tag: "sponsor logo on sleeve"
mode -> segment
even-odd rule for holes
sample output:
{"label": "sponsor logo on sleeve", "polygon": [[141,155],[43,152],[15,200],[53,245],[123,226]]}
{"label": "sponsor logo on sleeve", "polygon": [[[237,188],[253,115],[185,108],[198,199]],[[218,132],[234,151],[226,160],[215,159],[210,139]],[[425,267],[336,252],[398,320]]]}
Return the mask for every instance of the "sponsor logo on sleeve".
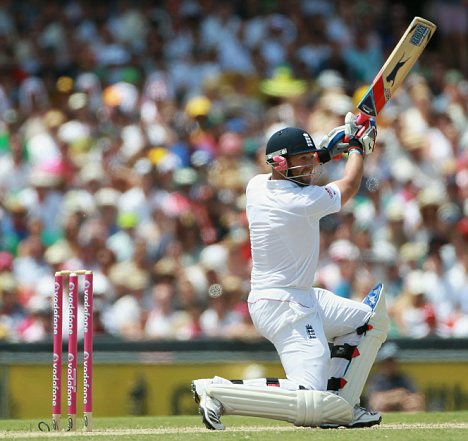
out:
{"label": "sponsor logo on sleeve", "polygon": [[334,189],[330,187],[326,186],[324,188],[326,192],[327,192],[331,199],[334,199],[336,197],[336,193]]}

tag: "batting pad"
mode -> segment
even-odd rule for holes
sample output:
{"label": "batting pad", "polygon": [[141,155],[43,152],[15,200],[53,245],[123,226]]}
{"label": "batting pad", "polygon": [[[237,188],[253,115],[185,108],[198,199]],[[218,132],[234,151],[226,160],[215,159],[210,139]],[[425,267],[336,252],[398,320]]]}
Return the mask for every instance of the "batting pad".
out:
{"label": "batting pad", "polygon": [[212,384],[206,387],[206,393],[222,403],[224,410],[224,414],[260,417],[281,420],[290,422],[297,426],[315,427],[324,424],[337,424],[344,425],[350,423],[353,415],[352,408],[348,402],[342,398],[329,392],[306,390],[291,391],[275,387],[252,387],[241,385]]}
{"label": "batting pad", "polygon": [[364,386],[381,345],[385,342],[388,333],[390,322],[387,311],[383,288],[382,286],[379,298],[374,308],[368,323],[368,329],[362,337],[357,347],[359,355],[351,360],[347,370],[343,377],[345,381],[345,385],[339,390],[338,394],[353,406],[359,403]]}

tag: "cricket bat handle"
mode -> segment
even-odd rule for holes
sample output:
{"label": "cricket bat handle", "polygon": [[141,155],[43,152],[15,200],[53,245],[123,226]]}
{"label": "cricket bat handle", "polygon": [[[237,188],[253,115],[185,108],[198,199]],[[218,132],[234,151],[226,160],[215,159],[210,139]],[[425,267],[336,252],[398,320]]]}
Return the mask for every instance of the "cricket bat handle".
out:
{"label": "cricket bat handle", "polygon": [[357,125],[362,125],[366,123],[366,122],[372,117],[364,113],[360,112],[357,117],[356,122]]}

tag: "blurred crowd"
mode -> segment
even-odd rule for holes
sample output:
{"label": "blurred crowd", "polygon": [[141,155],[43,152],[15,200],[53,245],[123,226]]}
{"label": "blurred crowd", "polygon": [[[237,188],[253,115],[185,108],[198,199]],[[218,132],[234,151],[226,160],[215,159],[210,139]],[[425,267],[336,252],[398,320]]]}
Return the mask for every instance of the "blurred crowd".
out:
{"label": "blurred crowd", "polygon": [[[154,339],[257,338],[246,308],[250,271],[250,245],[245,213],[244,187],[252,175],[268,172],[263,155],[266,139],[281,126],[298,126],[307,129],[317,143],[331,128],[343,124],[343,118],[355,105],[415,14],[436,21],[438,32],[404,84],[378,118],[379,135],[376,151],[365,160],[365,178],[359,195],[339,213],[322,219],[321,259],[315,283],[347,298],[362,299],[376,281],[384,282],[392,321],[391,337],[468,337],[468,30],[466,1],[442,1],[412,2],[328,0],[250,1],[187,0],[147,1],[0,1],[0,341],[35,342],[50,339],[55,271],[85,269],[94,271],[95,332],[132,340]],[[345,160],[323,164],[318,184],[339,177]]]}

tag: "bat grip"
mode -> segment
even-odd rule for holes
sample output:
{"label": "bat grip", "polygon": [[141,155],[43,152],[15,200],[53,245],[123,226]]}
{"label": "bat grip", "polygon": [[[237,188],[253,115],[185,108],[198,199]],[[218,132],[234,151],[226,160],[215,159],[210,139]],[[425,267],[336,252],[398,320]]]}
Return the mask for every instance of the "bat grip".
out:
{"label": "bat grip", "polygon": [[[365,123],[372,117],[368,115],[360,112],[357,116],[356,120],[356,124],[359,125],[365,125]],[[345,136],[344,138],[344,142],[348,142],[349,141],[349,137]],[[361,128],[357,135],[362,134],[363,129],[365,129],[366,128]]]}
{"label": "bat grip", "polygon": [[360,112],[357,117],[356,122],[357,125],[361,125],[368,121],[368,120],[372,117],[366,114]]}

